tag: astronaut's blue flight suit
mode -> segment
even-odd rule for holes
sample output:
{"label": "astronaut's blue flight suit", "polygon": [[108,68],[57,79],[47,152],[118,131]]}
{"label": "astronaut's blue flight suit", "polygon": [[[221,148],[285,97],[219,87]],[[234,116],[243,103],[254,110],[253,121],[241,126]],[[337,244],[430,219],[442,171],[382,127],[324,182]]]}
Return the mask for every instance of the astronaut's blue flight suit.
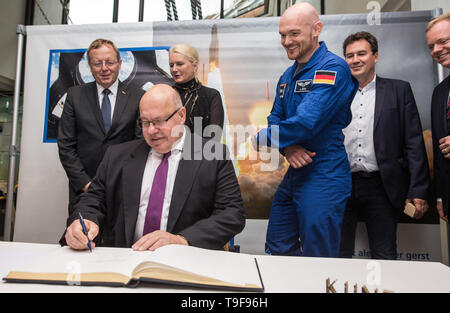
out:
{"label": "astronaut's blue flight suit", "polygon": [[297,169],[289,168],[275,194],[270,214],[266,242],[267,252],[272,254],[332,257],[338,257],[341,227],[347,200],[351,192],[351,175],[349,163],[344,144],[344,136],[342,131],[350,122],[352,117],[350,106],[358,87],[358,81],[352,77],[350,69],[343,59],[329,52],[324,42],[320,42],[320,46],[305,66],[296,74],[297,62],[287,69],[278,82],[276,98],[271,113],[268,118],[268,128],[260,130],[257,139],[259,145],[266,145],[283,149],[294,144],[297,144],[316,154],[311,164]]}

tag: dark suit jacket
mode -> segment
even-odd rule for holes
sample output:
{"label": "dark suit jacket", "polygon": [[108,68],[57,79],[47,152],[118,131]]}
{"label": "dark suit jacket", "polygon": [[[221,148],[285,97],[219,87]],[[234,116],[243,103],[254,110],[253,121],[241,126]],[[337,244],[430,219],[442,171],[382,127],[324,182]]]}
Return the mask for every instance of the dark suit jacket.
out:
{"label": "dark suit jacket", "polygon": [[450,75],[434,88],[432,97],[431,110],[432,139],[433,145],[434,178],[434,183],[436,191],[436,197],[443,199],[444,212],[448,216],[450,179],[449,180],[450,168],[450,160],[444,158],[439,148],[439,140],[444,137],[448,136],[450,131],[447,127],[446,114],[446,108],[449,94],[450,84]]}
{"label": "dark suit jacket", "polygon": [[429,174],[427,158],[420,119],[412,90],[410,84],[404,81],[384,78],[377,76],[376,85],[376,95],[374,125],[374,145],[377,163],[385,190],[393,207],[402,209],[406,198],[411,198],[427,199],[429,184]]}
{"label": "dark suit jacket", "polygon": [[97,92],[96,82],[83,85],[73,87],[68,90],[63,112],[59,123],[58,138],[58,144],[60,160],[69,178],[70,202],[74,205],[74,198],[94,176],[107,148],[111,145],[133,140],[140,135],[137,120],[139,116],[139,102],[144,92],[143,90],[129,90],[126,85],[119,82],[112,122],[109,132],[105,133]]}
{"label": "dark suit jacket", "polygon": [[[202,153],[202,138],[197,136],[196,146],[187,132],[183,152],[176,175],[169,212],[167,231],[174,234],[179,234],[186,238],[191,246],[213,249],[223,249],[224,245],[243,229],[245,222],[245,214],[238,183],[232,162],[226,159],[226,147],[218,143],[223,150],[218,153],[222,160],[211,160],[201,159]],[[97,223],[100,227],[100,233],[95,243],[103,246],[126,247],[132,247],[140,200],[140,194],[143,175],[150,148],[143,138],[134,141],[110,147],[98,169],[97,174],[87,192],[82,194],[73,214],[68,219],[67,227],[77,218],[77,211],[81,212],[84,218]]]}

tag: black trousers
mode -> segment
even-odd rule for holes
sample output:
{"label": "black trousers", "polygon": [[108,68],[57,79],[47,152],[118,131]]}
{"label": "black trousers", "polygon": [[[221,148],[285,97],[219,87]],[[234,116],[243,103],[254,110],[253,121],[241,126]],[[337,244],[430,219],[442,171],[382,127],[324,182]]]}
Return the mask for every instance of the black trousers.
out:
{"label": "black trousers", "polygon": [[340,249],[340,257],[351,258],[354,254],[356,226],[359,219],[365,222],[367,229],[371,258],[376,259],[388,259],[395,260],[397,257],[397,223],[399,208],[394,208],[390,202],[383,186],[379,172],[367,173],[359,173],[352,173],[352,191],[351,196],[347,204],[343,222]]}

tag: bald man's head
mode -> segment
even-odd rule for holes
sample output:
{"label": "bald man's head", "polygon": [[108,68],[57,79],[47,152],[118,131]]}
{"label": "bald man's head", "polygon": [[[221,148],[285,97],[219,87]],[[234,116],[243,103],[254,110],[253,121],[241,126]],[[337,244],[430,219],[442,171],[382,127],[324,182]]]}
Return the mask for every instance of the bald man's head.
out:
{"label": "bald man's head", "polygon": [[145,105],[150,104],[155,101],[161,102],[165,102],[167,106],[169,106],[174,109],[182,106],[182,102],[178,93],[175,89],[168,85],[164,84],[158,84],[151,87],[143,96],[141,100],[140,105]]}
{"label": "bald man's head", "polygon": [[149,89],[144,95],[140,102],[140,116],[143,135],[147,143],[156,151],[163,154],[169,152],[174,144],[183,134],[186,112],[183,106],[178,92],[169,85],[162,84],[158,84]]}
{"label": "bald man's head", "polygon": [[279,31],[281,38],[281,42],[287,53],[289,59],[294,60],[300,63],[307,63],[319,46],[318,38],[323,26],[316,9],[310,3],[299,3],[290,7],[285,11],[280,20]]}
{"label": "bald man's head", "polygon": [[312,26],[316,22],[320,21],[318,12],[317,11],[312,5],[308,3],[302,2],[303,3],[298,3],[293,5],[290,7],[283,13],[282,18],[285,17],[293,17],[299,19]]}

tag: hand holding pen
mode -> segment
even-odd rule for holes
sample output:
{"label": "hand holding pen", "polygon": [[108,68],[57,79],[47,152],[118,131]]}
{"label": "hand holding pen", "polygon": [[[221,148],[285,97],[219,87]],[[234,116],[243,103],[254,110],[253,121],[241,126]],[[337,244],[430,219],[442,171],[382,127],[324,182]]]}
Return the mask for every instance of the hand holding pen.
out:
{"label": "hand holding pen", "polygon": [[84,250],[88,249],[91,251],[95,248],[95,244],[93,241],[99,233],[99,228],[97,224],[87,219],[83,219],[80,213],[78,213],[78,219],[72,222],[72,224],[67,228],[65,236],[66,242],[71,248],[78,250]]}
{"label": "hand holding pen", "polygon": [[91,242],[89,238],[88,232],[82,216],[81,213],[78,212],[78,216],[80,223],[82,227],[82,230],[84,234],[88,238],[88,242],[87,245],[91,253],[92,251]]}

